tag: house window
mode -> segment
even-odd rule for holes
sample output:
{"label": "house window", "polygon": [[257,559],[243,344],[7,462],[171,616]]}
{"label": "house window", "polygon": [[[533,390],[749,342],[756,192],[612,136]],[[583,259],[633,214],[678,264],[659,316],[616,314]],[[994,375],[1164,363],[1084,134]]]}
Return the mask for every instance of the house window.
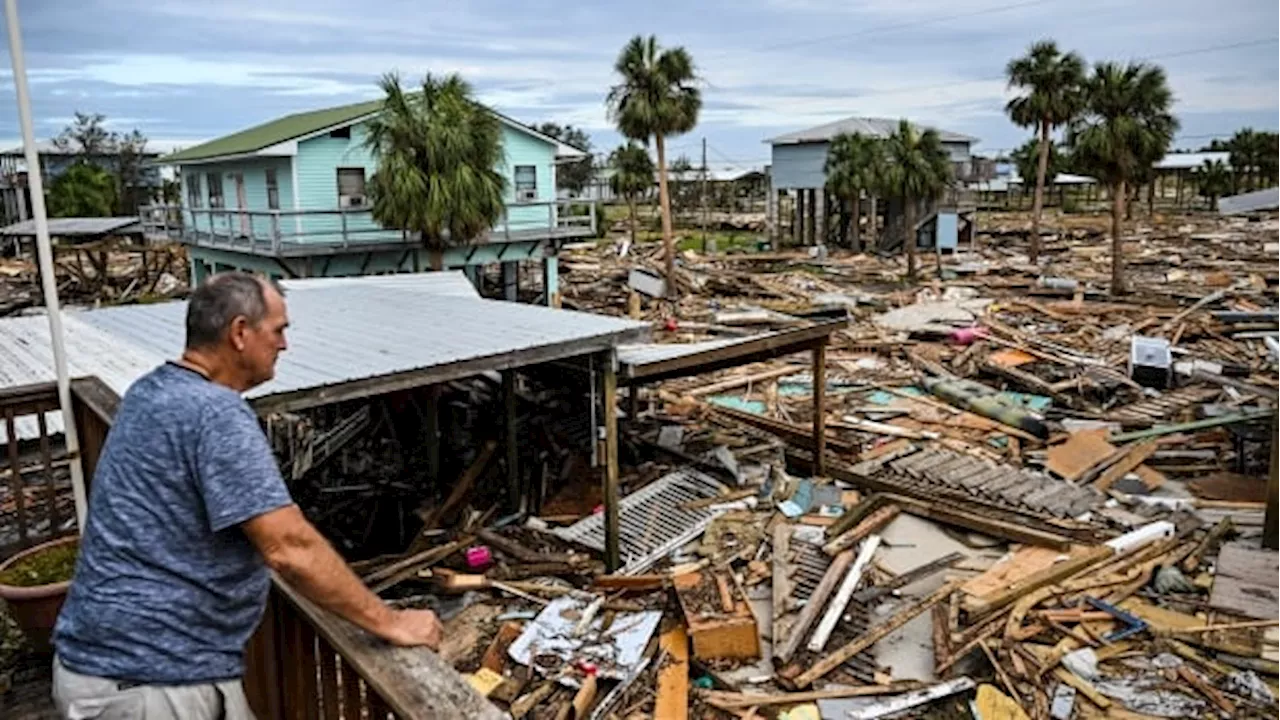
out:
{"label": "house window", "polygon": [[537,186],[536,167],[532,165],[518,165],[514,167],[515,173],[515,192],[517,201],[533,201],[537,199]]}
{"label": "house window", "polygon": [[364,168],[337,168],[337,177],[339,204],[339,208],[360,207],[365,206],[365,195],[366,191],[365,172]]}
{"label": "house window", "polygon": [[202,196],[200,175],[192,173],[187,176],[187,189],[188,207],[191,209],[198,209],[202,207]]}
{"label": "house window", "polygon": [[265,179],[268,209],[274,210],[278,210],[280,206],[279,201],[279,190],[278,186],[277,173],[275,169],[265,169]]}
{"label": "house window", "polygon": [[351,126],[347,126],[345,127],[337,128],[329,132],[329,137],[333,138],[350,139],[351,135]]}
{"label": "house window", "polygon": [[225,207],[222,179],[221,174],[216,172],[211,172],[206,174],[206,180],[208,185],[209,199],[209,207],[215,209],[220,209]]}

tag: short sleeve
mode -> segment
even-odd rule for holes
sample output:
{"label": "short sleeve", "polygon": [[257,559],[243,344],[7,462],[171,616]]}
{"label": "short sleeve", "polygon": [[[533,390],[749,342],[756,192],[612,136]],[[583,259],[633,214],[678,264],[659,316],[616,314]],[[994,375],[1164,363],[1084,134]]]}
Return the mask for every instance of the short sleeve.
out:
{"label": "short sleeve", "polygon": [[280,474],[276,460],[254,414],[247,406],[209,408],[202,419],[196,461],[198,480],[211,530],[217,532],[242,523],[265,513],[291,504],[292,500]]}

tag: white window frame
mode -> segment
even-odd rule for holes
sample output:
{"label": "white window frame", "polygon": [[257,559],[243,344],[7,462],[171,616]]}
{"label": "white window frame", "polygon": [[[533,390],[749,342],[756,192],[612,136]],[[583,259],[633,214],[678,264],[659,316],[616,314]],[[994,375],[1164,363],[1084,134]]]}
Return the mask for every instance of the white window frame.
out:
{"label": "white window frame", "polygon": [[[205,174],[208,187],[208,196],[210,209],[225,209],[225,195],[222,176],[220,172],[209,172]],[[217,189],[216,195],[215,188]]]}
{"label": "white window frame", "polygon": [[203,200],[200,173],[190,173],[186,175],[186,184],[187,198],[189,209],[202,209],[203,205]]}
{"label": "white window frame", "polygon": [[[367,182],[366,171],[364,167],[337,167],[335,178],[337,186],[339,208],[343,209],[352,208],[363,208],[367,206]],[[343,194],[343,174],[353,175],[359,172],[360,192]]]}
{"label": "white window frame", "polygon": [[[515,193],[515,198],[517,202],[532,202],[538,200],[537,173],[537,165],[516,165],[513,169],[513,186]],[[531,172],[531,182],[521,182],[521,171],[526,169]]]}

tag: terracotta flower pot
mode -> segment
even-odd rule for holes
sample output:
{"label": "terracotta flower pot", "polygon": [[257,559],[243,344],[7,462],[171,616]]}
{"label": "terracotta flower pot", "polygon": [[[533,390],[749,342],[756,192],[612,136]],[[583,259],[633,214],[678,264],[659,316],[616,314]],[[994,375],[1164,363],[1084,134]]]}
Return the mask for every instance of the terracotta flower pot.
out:
{"label": "terracotta flower pot", "polygon": [[[68,580],[62,582],[26,587],[16,586],[0,583],[0,597],[7,603],[10,613],[37,652],[46,653],[52,650],[51,640],[52,632],[70,584]],[[0,573],[25,558],[53,547],[77,543],[79,536],[71,536],[40,544],[16,554],[0,564]]]}

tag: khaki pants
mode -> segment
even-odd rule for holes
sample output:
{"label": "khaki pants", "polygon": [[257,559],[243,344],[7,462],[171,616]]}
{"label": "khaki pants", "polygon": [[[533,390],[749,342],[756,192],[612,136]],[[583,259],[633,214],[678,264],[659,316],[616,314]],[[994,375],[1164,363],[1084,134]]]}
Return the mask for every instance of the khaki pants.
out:
{"label": "khaki pants", "polygon": [[241,682],[236,680],[196,685],[167,686],[163,685],[131,685],[110,679],[79,674],[68,669],[55,656],[53,671],[53,696],[59,715],[67,720],[252,720],[254,716],[248,705]]}

